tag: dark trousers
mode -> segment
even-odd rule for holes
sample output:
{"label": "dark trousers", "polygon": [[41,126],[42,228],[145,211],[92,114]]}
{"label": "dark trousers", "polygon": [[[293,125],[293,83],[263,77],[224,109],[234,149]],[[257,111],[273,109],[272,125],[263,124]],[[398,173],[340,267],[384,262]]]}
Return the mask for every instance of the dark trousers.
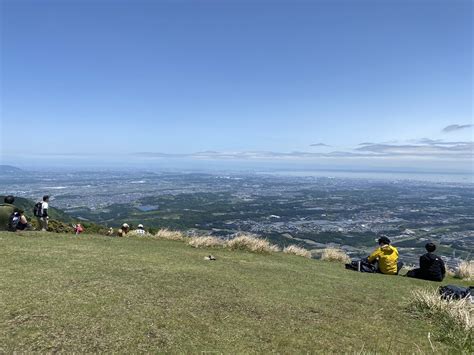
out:
{"label": "dark trousers", "polygon": [[443,277],[440,278],[438,275],[438,277],[433,275],[428,275],[425,273],[419,268],[411,270],[405,275],[408,277],[421,279],[431,281],[438,281],[438,282],[442,281]]}
{"label": "dark trousers", "polygon": [[[397,270],[396,274],[398,275],[400,271],[404,264],[403,262],[399,261],[397,263]],[[383,273],[380,270],[378,262],[375,263],[375,264],[377,272],[378,273]]]}

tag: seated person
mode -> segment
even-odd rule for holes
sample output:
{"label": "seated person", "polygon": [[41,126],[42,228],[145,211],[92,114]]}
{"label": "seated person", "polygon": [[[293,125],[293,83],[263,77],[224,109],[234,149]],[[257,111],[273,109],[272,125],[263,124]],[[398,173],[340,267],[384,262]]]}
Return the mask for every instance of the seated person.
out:
{"label": "seated person", "polygon": [[78,235],[84,231],[84,227],[81,224],[77,223],[79,224],[73,225],[75,234]]}
{"label": "seated person", "polygon": [[144,231],[144,226],[141,224],[140,223],[135,231],[136,234],[139,235],[145,235],[146,233],[145,229]]}
{"label": "seated person", "polygon": [[385,274],[392,275],[396,275],[399,271],[403,264],[398,262],[398,250],[394,247],[390,245],[391,242],[389,238],[385,236],[378,239],[379,248],[376,249],[367,259],[369,263],[378,263],[378,272]]}
{"label": "seated person", "polygon": [[5,196],[4,199],[4,203],[0,204],[0,230],[9,230],[9,220],[11,215],[15,210],[15,206],[13,205],[14,201],[15,200],[13,196]]}
{"label": "seated person", "polygon": [[23,230],[30,229],[30,225],[29,225],[26,217],[23,210],[19,209],[17,210],[20,216],[20,218],[16,227],[16,230]]}
{"label": "seated person", "polygon": [[407,274],[407,276],[410,277],[428,280],[433,281],[441,281],[444,279],[446,272],[444,261],[439,257],[433,253],[436,249],[435,244],[431,243],[427,243],[425,246],[427,253],[421,256],[419,260],[420,268],[411,270]]}
{"label": "seated person", "polygon": [[118,229],[117,234],[118,237],[125,237],[128,233],[130,229],[129,225],[127,223],[123,223],[120,229]]}

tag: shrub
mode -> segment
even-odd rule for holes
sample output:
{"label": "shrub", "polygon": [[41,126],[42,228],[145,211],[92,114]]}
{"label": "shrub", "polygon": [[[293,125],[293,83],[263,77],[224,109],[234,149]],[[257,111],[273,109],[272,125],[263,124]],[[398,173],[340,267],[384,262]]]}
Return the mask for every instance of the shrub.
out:
{"label": "shrub", "polygon": [[226,244],[223,240],[216,237],[210,236],[204,236],[202,237],[193,237],[189,240],[188,244],[192,246],[192,247],[199,248],[220,247],[222,247]]}
{"label": "shrub", "polygon": [[454,273],[454,277],[465,280],[469,281],[474,279],[474,261],[470,261],[464,260],[466,261],[461,261]]}
{"label": "shrub", "polygon": [[311,258],[311,252],[304,248],[296,246],[297,245],[291,245],[289,246],[284,248],[283,251],[284,253],[291,254],[308,258]]}
{"label": "shrub", "polygon": [[241,235],[229,240],[226,244],[227,247],[232,250],[245,250],[258,253],[268,253],[281,251],[278,246],[270,244],[269,240],[259,238],[251,235]]}
{"label": "shrub", "polygon": [[183,241],[188,239],[182,232],[178,231],[174,231],[164,228],[165,229],[161,229],[153,236],[156,238],[161,239],[172,240]]}
{"label": "shrub", "polygon": [[458,300],[445,300],[440,297],[437,290],[427,289],[422,290],[416,290],[412,292],[412,296],[408,304],[408,311],[416,315],[421,315],[431,320],[439,328],[434,335],[440,340],[455,346],[457,349],[467,351],[470,353],[474,350],[473,336],[474,328],[473,309],[469,298]]}
{"label": "shrub", "polygon": [[352,262],[350,258],[343,250],[334,248],[327,248],[325,249],[324,249],[321,256],[321,260],[333,262],[348,263]]}

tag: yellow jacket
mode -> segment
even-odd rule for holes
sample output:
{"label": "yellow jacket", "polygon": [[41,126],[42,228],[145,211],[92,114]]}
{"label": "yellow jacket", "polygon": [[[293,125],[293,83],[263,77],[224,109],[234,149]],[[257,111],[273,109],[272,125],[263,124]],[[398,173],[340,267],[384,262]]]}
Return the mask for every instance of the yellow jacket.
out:
{"label": "yellow jacket", "polygon": [[385,245],[378,248],[368,257],[368,261],[372,263],[373,261],[378,260],[379,266],[380,271],[385,274],[389,274],[393,275],[397,274],[398,250],[394,247],[390,245]]}

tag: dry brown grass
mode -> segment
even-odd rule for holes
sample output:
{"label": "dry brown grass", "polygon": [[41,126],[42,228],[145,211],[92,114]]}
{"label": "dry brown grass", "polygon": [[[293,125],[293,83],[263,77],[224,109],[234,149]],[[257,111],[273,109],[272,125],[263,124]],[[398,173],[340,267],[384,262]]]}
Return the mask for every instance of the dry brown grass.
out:
{"label": "dry brown grass", "polygon": [[458,300],[443,300],[436,289],[423,289],[413,291],[408,306],[408,310],[413,314],[420,314],[433,321],[433,323],[440,328],[436,335],[440,340],[447,341],[463,351],[467,350],[469,351],[473,350],[474,318],[474,309],[469,298]]}
{"label": "dry brown grass", "polygon": [[321,256],[321,260],[333,262],[348,263],[352,262],[350,258],[343,250],[335,248],[327,248],[325,249],[324,249]]}
{"label": "dry brown grass", "polygon": [[464,280],[470,281],[474,279],[474,261],[469,261],[465,260],[467,261],[461,261],[454,273],[454,277]]}
{"label": "dry brown grass", "polygon": [[160,229],[154,236],[155,238],[169,240],[184,241],[188,239],[190,239],[182,233],[183,232],[170,230],[165,228],[166,229]]}
{"label": "dry brown grass", "polygon": [[291,245],[289,246],[284,248],[283,251],[284,253],[291,254],[308,258],[311,258],[311,252],[308,250],[304,248],[296,246],[297,245]]}
{"label": "dry brown grass", "polygon": [[220,247],[224,247],[225,246],[225,242],[223,240],[216,237],[210,236],[205,236],[201,237],[194,237],[190,238],[188,244],[192,246],[192,247],[199,248]]}
{"label": "dry brown grass", "polygon": [[234,250],[245,250],[258,253],[267,253],[276,252],[280,251],[279,247],[270,243],[267,239],[263,239],[252,235],[241,235],[227,241],[226,245],[229,249]]}

